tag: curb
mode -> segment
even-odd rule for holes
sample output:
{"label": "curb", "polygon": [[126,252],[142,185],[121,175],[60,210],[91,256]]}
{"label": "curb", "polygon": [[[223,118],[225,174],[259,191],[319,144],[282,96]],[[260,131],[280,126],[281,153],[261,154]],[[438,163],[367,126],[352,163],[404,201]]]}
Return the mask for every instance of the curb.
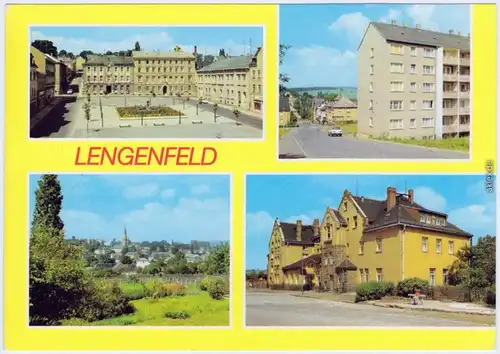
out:
{"label": "curb", "polygon": [[457,314],[478,315],[485,316],[495,316],[496,314],[485,313],[469,311],[456,311],[441,309],[431,308],[427,308],[407,307],[395,304],[368,303],[374,306],[385,308],[393,308],[419,311],[436,312],[446,313]]}

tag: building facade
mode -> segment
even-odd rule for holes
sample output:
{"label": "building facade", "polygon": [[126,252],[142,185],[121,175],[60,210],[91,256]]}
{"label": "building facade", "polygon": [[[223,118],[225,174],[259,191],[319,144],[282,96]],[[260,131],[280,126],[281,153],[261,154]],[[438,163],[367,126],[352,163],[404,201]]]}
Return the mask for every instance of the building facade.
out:
{"label": "building facade", "polygon": [[[55,67],[57,60],[46,54],[40,51],[36,47],[31,46],[30,51],[38,68],[37,70],[39,78],[38,84],[39,105],[39,109],[45,106],[53,100],[55,92],[55,73],[56,69]],[[42,82],[44,86],[42,90],[41,86]]]}
{"label": "building facade", "polygon": [[414,29],[393,20],[391,24],[374,22],[370,23],[358,48],[358,133],[364,135],[424,139],[439,139],[449,137],[469,136],[470,132],[470,37],[451,31],[447,33],[434,32],[422,29],[418,24]]}
{"label": "building facade", "polygon": [[75,58],[74,64],[74,68],[75,72],[79,74],[83,74],[83,65],[84,65],[86,61],[84,57],[79,56]]}
{"label": "building facade", "polygon": [[198,96],[209,101],[216,103],[235,107],[245,111],[256,112],[262,112],[263,96],[263,51],[260,47],[254,55],[230,57],[219,56],[215,62],[202,68],[197,71],[198,77]]}
{"label": "building facade", "polygon": [[332,102],[329,102],[324,105],[325,114],[323,120],[328,124],[333,125],[347,123],[357,123],[357,105],[352,101],[346,97],[340,96],[338,99]]}
{"label": "building facade", "polygon": [[133,61],[131,57],[111,55],[89,55],[86,62],[83,65],[83,86],[84,92],[88,92],[92,95],[117,94],[131,94],[134,92],[133,83],[133,74],[134,72]]}
{"label": "building facade", "polygon": [[35,62],[33,55],[30,52],[30,117],[38,112],[38,83],[37,70],[38,68]]}
{"label": "building facade", "polygon": [[291,287],[303,284],[329,291],[344,292],[361,283],[371,281],[388,281],[396,283],[405,279],[415,277],[428,280],[431,286],[446,284],[450,267],[456,258],[456,252],[461,248],[471,243],[472,235],[449,222],[446,214],[423,207],[414,200],[414,193],[412,189],[404,193],[397,193],[396,188],[388,187],[385,201],[356,196],[345,190],[337,209],[327,208],[320,224],[316,219],[312,226],[303,226],[299,219],[296,224],[290,224],[275,222],[269,245],[268,266],[269,283],[271,287]]}
{"label": "building facade", "polygon": [[181,95],[187,97],[196,97],[196,74],[195,65],[196,49],[193,53],[179,51],[167,52],[154,52],[136,51],[132,52],[134,68],[134,93],[140,95],[147,95],[151,94],[160,95]]}
{"label": "building facade", "polygon": [[280,97],[279,100],[279,125],[282,126],[286,126],[290,124],[291,119],[291,115],[289,99],[288,97]]}

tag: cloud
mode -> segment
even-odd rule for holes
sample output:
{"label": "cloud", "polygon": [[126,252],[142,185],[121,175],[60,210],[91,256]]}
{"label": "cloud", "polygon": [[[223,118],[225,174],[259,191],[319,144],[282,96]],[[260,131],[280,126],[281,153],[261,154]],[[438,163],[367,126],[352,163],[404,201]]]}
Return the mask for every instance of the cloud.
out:
{"label": "cloud", "polygon": [[352,42],[358,45],[366,30],[370,21],[370,19],[365,16],[360,12],[355,12],[353,13],[343,14],[328,27],[330,31],[344,35],[348,36]]}
{"label": "cloud", "polygon": [[402,11],[398,9],[389,9],[388,13],[386,15],[381,17],[380,20],[381,22],[388,23],[393,20],[397,20],[402,15]]}
{"label": "cloud", "polygon": [[429,209],[437,211],[441,211],[445,210],[446,206],[446,199],[442,195],[435,191],[431,188],[427,187],[418,187],[414,189],[414,197],[416,202]]}
{"label": "cloud", "polygon": [[157,195],[160,190],[158,185],[153,183],[147,183],[147,184],[127,186],[124,188],[123,193],[124,197],[128,199],[149,198]]}
{"label": "cloud", "polygon": [[426,5],[420,4],[418,5],[411,5],[405,9],[405,14],[413,20],[415,24],[421,24],[423,28],[433,30],[438,30],[439,28],[438,23],[434,21],[434,16],[436,8],[436,5]]}
{"label": "cloud", "polygon": [[298,221],[296,220],[301,220],[303,225],[312,225],[313,221],[316,217],[312,217],[308,215],[302,214],[299,215],[287,217],[284,221],[290,223],[295,223]]}
{"label": "cloud", "polygon": [[205,184],[201,185],[193,186],[191,189],[191,193],[194,195],[198,195],[205,194],[210,192],[210,188],[208,185]]}
{"label": "cloud", "polygon": [[452,211],[448,213],[448,220],[463,229],[477,236],[483,236],[486,234],[496,235],[496,203],[487,203],[485,204],[472,204]]}
{"label": "cloud", "polygon": [[108,220],[97,214],[83,210],[62,210],[62,218],[65,223],[67,236],[92,237],[106,239],[119,238],[124,225],[126,226],[129,237],[133,240],[168,240],[172,239],[182,242],[187,242],[191,240],[213,240],[229,240],[230,234],[230,219],[229,200],[221,198],[202,199],[192,198],[181,198],[176,205],[168,205],[157,202],[147,203],[141,208],[124,213],[112,219]]}
{"label": "cloud", "polygon": [[157,50],[161,50],[165,51],[173,49],[174,45],[179,45],[185,52],[192,52],[196,44],[199,52],[213,55],[218,54],[219,48],[224,48],[228,54],[235,55],[248,54],[251,46],[237,43],[233,40],[229,40],[216,45],[179,43],[167,32],[155,32],[127,37],[117,41],[110,41],[87,38],[79,38],[67,37],[63,35],[53,36],[44,34],[42,30],[35,30],[31,32],[31,41],[36,40],[51,40],[59,50],[65,50],[77,54],[85,50],[91,50],[97,53],[104,53],[108,51],[116,51],[134,49],[135,42],[139,42],[142,48],[147,51]]}
{"label": "cloud", "polygon": [[161,191],[160,194],[161,197],[166,199],[174,197],[176,193],[176,190],[174,189],[165,189]]}
{"label": "cloud", "polygon": [[265,234],[267,238],[271,233],[275,218],[271,216],[268,212],[264,211],[259,211],[254,213],[247,213],[245,221],[247,233],[247,237],[257,236]]}

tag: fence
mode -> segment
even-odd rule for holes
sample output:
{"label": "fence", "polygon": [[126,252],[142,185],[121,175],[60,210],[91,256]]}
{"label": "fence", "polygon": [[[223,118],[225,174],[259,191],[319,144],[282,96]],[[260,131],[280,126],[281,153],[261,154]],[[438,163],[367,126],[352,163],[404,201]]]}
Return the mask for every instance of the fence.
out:
{"label": "fence", "polygon": [[[137,275],[133,276],[134,279],[138,279],[144,282],[148,282],[154,280],[167,283],[180,284],[187,286],[201,282],[201,281],[208,276],[201,274],[167,274],[169,275],[159,276]],[[132,276],[125,275],[119,277],[119,283],[131,281]],[[223,279],[227,282],[229,281],[229,275],[216,275]]]}

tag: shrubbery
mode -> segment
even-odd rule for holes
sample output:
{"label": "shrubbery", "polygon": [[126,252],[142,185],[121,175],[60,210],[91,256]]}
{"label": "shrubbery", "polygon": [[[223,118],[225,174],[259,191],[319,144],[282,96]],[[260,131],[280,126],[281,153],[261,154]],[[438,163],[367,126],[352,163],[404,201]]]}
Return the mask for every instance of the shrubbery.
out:
{"label": "shrubbery", "polygon": [[397,284],[397,296],[407,297],[409,293],[410,294],[414,293],[415,289],[419,289],[422,294],[429,294],[430,288],[428,281],[416,277],[412,278],[405,279],[401,281]]}
{"label": "shrubbery", "polygon": [[491,306],[496,307],[496,287],[494,284],[487,292],[485,298],[485,303]]}
{"label": "shrubbery", "polygon": [[371,281],[373,282],[361,283],[358,287],[356,293],[356,302],[371,300],[378,300],[385,296],[394,294],[395,287],[393,283],[387,282],[381,282]]}
{"label": "shrubbery", "polygon": [[224,298],[229,292],[229,283],[223,279],[218,277],[207,277],[201,281],[199,285],[200,290],[207,291],[212,299],[219,300]]}
{"label": "shrubbery", "polygon": [[190,318],[190,314],[184,311],[180,311],[178,312],[169,312],[165,313],[165,317],[173,319],[186,319]]}
{"label": "shrubbery", "polygon": [[127,118],[148,117],[176,116],[180,114],[183,115],[183,113],[168,106],[158,106],[154,107],[138,106],[131,106],[127,107],[118,107],[116,108],[120,118]]}
{"label": "shrubbery", "polygon": [[160,286],[162,297],[179,296],[185,296],[186,294],[186,288],[184,285],[180,284],[173,284],[165,283]]}
{"label": "shrubbery", "polygon": [[199,283],[199,287],[201,291],[207,291],[208,289],[208,287],[213,278],[211,277],[206,277]]}

